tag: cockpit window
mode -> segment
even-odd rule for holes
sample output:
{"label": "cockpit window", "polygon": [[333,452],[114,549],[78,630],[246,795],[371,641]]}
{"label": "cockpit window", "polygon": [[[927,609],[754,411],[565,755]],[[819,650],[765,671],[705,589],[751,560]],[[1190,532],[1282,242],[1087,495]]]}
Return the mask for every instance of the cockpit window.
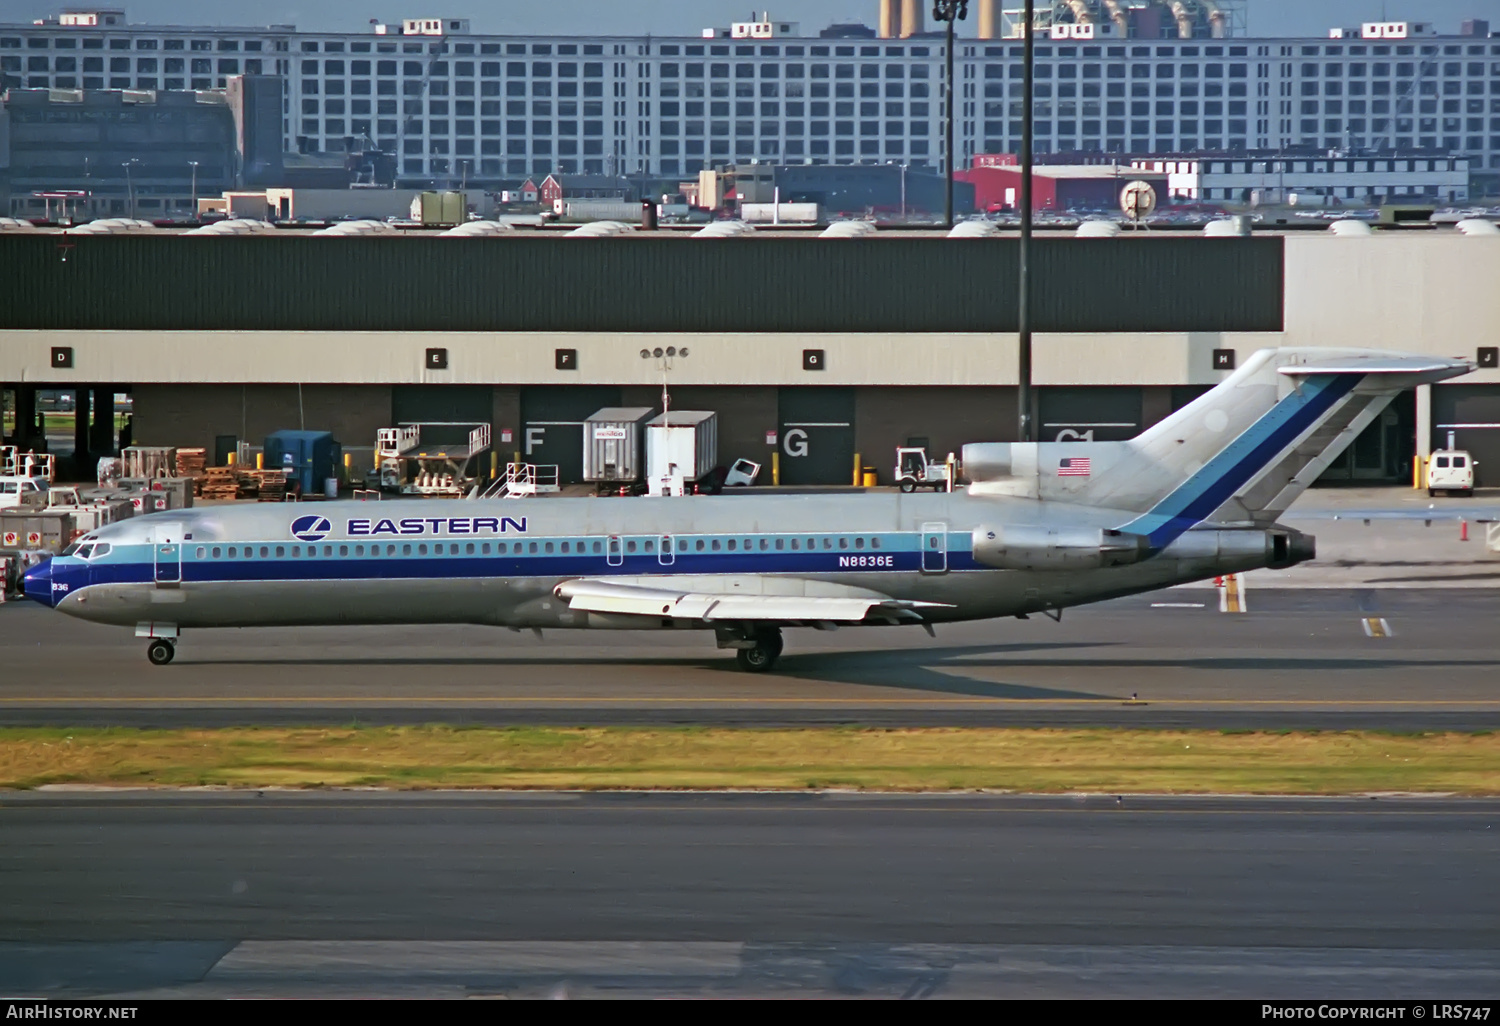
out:
{"label": "cockpit window", "polygon": [[91,554],[84,558],[94,559],[98,559],[108,555],[112,549],[110,543],[97,543],[93,546]]}

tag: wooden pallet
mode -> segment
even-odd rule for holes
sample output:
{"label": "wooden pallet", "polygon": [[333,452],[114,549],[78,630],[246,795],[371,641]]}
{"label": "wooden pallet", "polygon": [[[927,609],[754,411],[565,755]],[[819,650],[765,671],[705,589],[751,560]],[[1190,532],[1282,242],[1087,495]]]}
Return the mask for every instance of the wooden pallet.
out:
{"label": "wooden pallet", "polygon": [[207,453],[205,448],[180,447],[176,449],[175,459],[176,477],[200,477],[205,474]]}

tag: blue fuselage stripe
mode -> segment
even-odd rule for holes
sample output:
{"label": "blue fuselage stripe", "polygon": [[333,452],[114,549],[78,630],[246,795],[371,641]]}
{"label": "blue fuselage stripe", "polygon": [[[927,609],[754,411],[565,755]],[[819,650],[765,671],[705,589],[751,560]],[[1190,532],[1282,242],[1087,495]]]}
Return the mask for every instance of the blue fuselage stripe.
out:
{"label": "blue fuselage stripe", "polygon": [[1146,535],[1152,548],[1161,549],[1202,521],[1245,486],[1281,452],[1315,424],[1352,390],[1362,376],[1358,374],[1309,375],[1295,392],[1287,396],[1152,509],[1121,528],[1125,532]]}
{"label": "blue fuselage stripe", "polygon": [[[268,557],[194,558],[191,542],[179,567],[173,563],[160,579],[151,546],[117,546],[109,558],[92,563],[69,556],[52,560],[51,580],[67,587],[51,595],[55,602],[90,585],[154,583],[160,580],[187,583],[444,580],[741,574],[829,575],[923,571],[923,552],[915,549],[716,552],[673,552],[670,562],[662,562],[659,553],[618,554],[614,563],[605,553],[465,554]],[[926,568],[956,571],[993,569],[974,560],[968,533],[951,535],[941,562]],[[238,540],[236,546],[282,546],[284,550],[295,544],[282,540]]]}

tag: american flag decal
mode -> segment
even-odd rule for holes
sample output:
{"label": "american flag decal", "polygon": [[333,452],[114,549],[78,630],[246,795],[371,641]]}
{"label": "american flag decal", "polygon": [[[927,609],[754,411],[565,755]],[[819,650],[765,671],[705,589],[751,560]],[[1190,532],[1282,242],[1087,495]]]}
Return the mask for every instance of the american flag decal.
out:
{"label": "american flag decal", "polygon": [[1091,471],[1091,460],[1087,457],[1073,457],[1060,459],[1058,476],[1089,476]]}

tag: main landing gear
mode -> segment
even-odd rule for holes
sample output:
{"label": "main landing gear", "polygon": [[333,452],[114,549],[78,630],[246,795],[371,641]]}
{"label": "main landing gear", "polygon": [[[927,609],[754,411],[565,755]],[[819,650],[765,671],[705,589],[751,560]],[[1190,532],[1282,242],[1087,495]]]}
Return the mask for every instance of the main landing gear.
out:
{"label": "main landing gear", "polygon": [[171,662],[175,655],[175,646],[172,641],[165,639],[154,639],[148,644],[147,653],[148,660],[154,665],[165,665]]}
{"label": "main landing gear", "polygon": [[737,647],[736,659],[740,669],[753,673],[770,672],[783,649],[783,639],[779,628],[773,628],[768,631],[760,632],[745,639],[746,647]]}

